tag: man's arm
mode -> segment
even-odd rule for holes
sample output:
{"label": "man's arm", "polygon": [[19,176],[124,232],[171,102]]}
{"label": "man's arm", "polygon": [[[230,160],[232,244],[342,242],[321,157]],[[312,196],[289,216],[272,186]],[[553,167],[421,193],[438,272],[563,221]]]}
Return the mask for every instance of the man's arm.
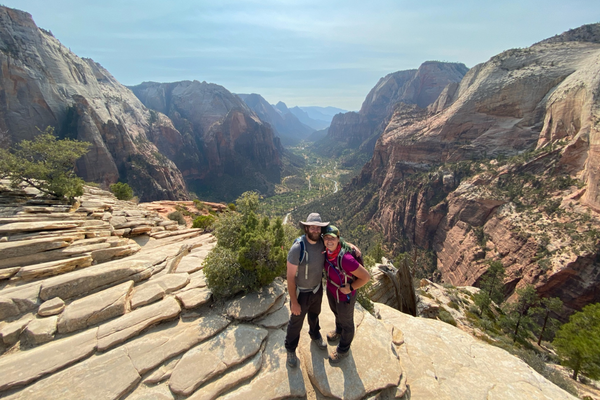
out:
{"label": "man's arm", "polygon": [[301,315],[301,309],[297,299],[296,292],[296,280],[295,282],[298,266],[291,263],[287,260],[287,280],[288,290],[290,298],[291,304],[291,313],[295,315]]}
{"label": "man's arm", "polygon": [[346,242],[346,243],[352,250],[356,256],[357,258],[361,258],[362,255],[360,249],[353,244],[349,242]]}

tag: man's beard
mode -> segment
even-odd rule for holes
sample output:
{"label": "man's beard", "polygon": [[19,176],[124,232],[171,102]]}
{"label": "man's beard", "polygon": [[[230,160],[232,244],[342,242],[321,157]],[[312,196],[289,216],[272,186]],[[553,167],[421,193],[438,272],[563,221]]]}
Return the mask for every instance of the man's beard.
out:
{"label": "man's beard", "polygon": [[320,233],[318,232],[317,232],[310,231],[306,232],[308,238],[313,241],[318,241],[320,237]]}

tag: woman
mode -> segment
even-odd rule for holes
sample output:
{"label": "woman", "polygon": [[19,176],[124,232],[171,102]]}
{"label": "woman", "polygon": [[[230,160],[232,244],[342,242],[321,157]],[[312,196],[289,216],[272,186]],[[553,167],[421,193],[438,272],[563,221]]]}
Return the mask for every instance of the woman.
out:
{"label": "woman", "polygon": [[327,335],[328,341],[335,342],[339,340],[339,344],[329,355],[330,363],[337,363],[348,356],[351,343],[353,339],[355,330],[353,317],[356,298],[356,290],[366,284],[370,278],[370,274],[354,257],[349,251],[350,249],[339,236],[339,231],[337,227],[330,225],[324,229],[323,238],[326,249],[325,267],[327,282],[327,294],[330,307],[335,316],[335,322],[336,328]]}

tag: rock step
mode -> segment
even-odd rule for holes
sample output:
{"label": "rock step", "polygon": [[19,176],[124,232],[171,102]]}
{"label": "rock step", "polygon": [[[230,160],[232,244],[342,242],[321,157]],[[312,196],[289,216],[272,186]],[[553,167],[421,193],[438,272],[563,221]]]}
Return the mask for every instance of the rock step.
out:
{"label": "rock step", "polygon": [[[182,235],[186,235],[190,233],[201,233],[202,229],[197,228],[194,228],[190,229],[184,229],[175,231],[167,232],[161,232],[150,234],[150,236],[156,239],[163,239],[168,237]],[[169,226],[174,226],[172,225],[166,225]]]}

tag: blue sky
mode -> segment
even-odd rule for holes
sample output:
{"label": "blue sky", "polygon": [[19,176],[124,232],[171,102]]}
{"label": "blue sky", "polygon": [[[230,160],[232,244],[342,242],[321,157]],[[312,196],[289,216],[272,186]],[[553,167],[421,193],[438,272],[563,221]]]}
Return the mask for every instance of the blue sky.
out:
{"label": "blue sky", "polygon": [[526,46],[584,24],[600,22],[600,0],[586,0],[454,1],[355,0],[241,1],[220,0],[204,1],[124,0],[0,0],[3,5],[29,12],[38,26],[49,30],[78,56],[91,58],[103,65],[124,85],[133,85],[146,81],[169,82],[194,79],[220,84],[235,93],[259,93],[271,103],[283,101],[289,106],[332,106],[357,111],[368,92],[383,75],[400,70],[414,69],[427,59],[464,63],[470,68],[507,49]]}

